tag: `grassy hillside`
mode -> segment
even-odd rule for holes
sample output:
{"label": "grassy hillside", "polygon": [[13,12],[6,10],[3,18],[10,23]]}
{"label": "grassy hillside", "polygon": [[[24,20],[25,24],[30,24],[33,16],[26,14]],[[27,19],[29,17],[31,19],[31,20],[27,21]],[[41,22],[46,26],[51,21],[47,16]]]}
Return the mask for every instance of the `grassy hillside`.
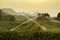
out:
{"label": "grassy hillside", "polygon": [[40,21],[32,20],[28,20],[23,22],[19,21],[21,22],[15,21],[16,22],[12,21],[0,21],[0,40],[60,40],[60,32],[59,34],[60,28],[60,23],[53,20],[44,20]]}
{"label": "grassy hillside", "polygon": [[26,31],[30,31],[28,32],[33,31],[31,32],[35,31],[39,31],[40,29],[39,30],[40,27],[38,25],[31,21],[27,21],[29,22],[24,23],[21,25],[19,25],[12,29],[16,29],[14,31],[20,32],[23,31],[21,32]]}
{"label": "grassy hillside", "polygon": [[43,30],[47,30],[45,31],[49,30],[55,32],[53,31],[58,31],[56,32],[60,31],[60,22],[57,21],[57,22],[53,20],[42,20],[38,21],[34,20],[28,20],[23,22],[19,21],[21,22],[17,21],[0,21],[0,27],[10,30],[17,31],[18,32],[23,31],[21,32],[26,31],[38,31],[42,29]]}
{"label": "grassy hillside", "polygon": [[19,21],[21,22],[15,21],[0,21],[0,27],[5,28],[5,29],[10,30],[10,29],[15,27],[16,26],[21,24],[23,22]]}

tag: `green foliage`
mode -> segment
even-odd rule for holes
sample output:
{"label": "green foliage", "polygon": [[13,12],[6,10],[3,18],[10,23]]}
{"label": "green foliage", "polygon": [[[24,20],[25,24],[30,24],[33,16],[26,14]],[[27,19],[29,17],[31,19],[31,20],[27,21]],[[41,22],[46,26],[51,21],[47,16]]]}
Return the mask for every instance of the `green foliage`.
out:
{"label": "green foliage", "polygon": [[42,20],[39,22],[38,20],[38,23],[43,25],[44,26],[48,29],[55,29],[60,28],[60,23],[58,22],[54,22],[54,20]]}
{"label": "green foliage", "polygon": [[57,18],[60,18],[60,13],[58,13]]}
{"label": "green foliage", "polygon": [[56,33],[44,32],[27,32],[29,33],[25,32],[4,32],[0,33],[0,40],[60,40],[60,33]]}
{"label": "green foliage", "polygon": [[16,26],[21,24],[23,22],[13,21],[0,21],[0,27],[5,28],[9,30],[15,27]]}
{"label": "green foliage", "polygon": [[[49,31],[43,31],[41,29],[40,26],[37,25],[35,22],[32,21],[29,21],[25,23],[24,22],[19,22],[19,21],[0,21],[0,40],[60,40],[60,32],[58,31],[58,33],[53,31],[53,30],[50,32]],[[55,29],[56,28],[56,30],[59,30],[57,29],[58,28],[60,27],[60,23],[59,22],[52,22],[51,20],[45,20],[43,21],[44,20],[36,21],[37,23],[39,23],[40,25],[44,25],[42,27],[45,26],[46,28],[48,28],[48,29]],[[14,31],[10,31],[10,29],[17,27]],[[23,25],[22,23],[24,23]],[[22,24],[22,25],[21,24]]]}

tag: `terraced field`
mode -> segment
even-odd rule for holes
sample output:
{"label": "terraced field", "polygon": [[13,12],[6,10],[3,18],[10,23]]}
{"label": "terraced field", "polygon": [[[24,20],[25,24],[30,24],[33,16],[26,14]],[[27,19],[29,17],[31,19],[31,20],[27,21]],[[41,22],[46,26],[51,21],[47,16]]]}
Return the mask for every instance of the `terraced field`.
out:
{"label": "terraced field", "polygon": [[52,22],[55,20],[51,21],[53,20],[46,20],[38,21],[30,19],[28,20],[23,22],[13,21],[0,21],[0,40],[60,40],[60,22]]}
{"label": "terraced field", "polygon": [[46,29],[52,32],[60,32],[60,22],[55,20],[46,20],[38,22],[39,24],[44,25]]}

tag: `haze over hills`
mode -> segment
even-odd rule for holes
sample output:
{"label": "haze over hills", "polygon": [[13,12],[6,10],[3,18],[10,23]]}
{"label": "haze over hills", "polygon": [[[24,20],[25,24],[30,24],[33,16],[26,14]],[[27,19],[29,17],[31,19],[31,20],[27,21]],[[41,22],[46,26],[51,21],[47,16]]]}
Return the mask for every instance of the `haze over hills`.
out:
{"label": "haze over hills", "polygon": [[[29,40],[35,40],[35,39],[37,40],[39,39],[40,40],[40,37],[41,37],[41,39],[49,39],[49,38],[52,39],[52,38],[55,40],[55,39],[57,39],[57,38],[60,39],[59,33],[60,34],[60,12],[56,18],[56,19],[53,18],[51,17],[50,16],[48,13],[40,13],[40,12],[36,12],[32,14],[29,14],[24,12],[15,12],[14,10],[8,8],[7,9],[0,9],[0,38],[5,40],[5,39],[8,40],[9,39],[9,40],[16,40],[17,38],[18,40],[25,40],[25,39],[28,40],[29,39]],[[55,35],[58,35],[58,37],[56,38],[56,36]],[[38,38],[36,39],[36,37]],[[57,18],[59,18],[57,19]],[[19,14],[19,15],[18,14]],[[53,38],[54,37],[54,38]],[[32,39],[31,39],[32,38]]]}
{"label": "haze over hills", "polygon": [[[24,12],[19,11],[21,12],[17,12],[11,8],[2,8],[2,10],[6,13],[10,14],[11,15],[32,15],[36,16],[36,14],[41,13],[43,12],[37,11],[36,11],[32,13],[28,13],[23,11]],[[56,17],[58,15],[53,16],[49,13],[51,17]]]}
{"label": "haze over hills", "polygon": [[[31,17],[36,18],[38,14],[38,13],[43,14],[45,13],[36,12],[32,13],[32,14],[24,12],[17,12],[14,10],[10,8],[2,8],[4,9],[0,9],[6,14],[3,15],[11,15],[15,16],[16,20],[18,20],[22,21],[23,20],[27,20],[29,16],[30,19]],[[52,16],[48,13],[50,16],[50,17]]]}
{"label": "haze over hills", "polygon": [[28,15],[30,13],[22,12],[17,12],[14,10],[10,8],[2,8],[1,10],[7,14],[14,15]]}
{"label": "haze over hills", "polygon": [[[38,12],[36,12],[33,14],[32,15],[24,12],[15,12],[14,10],[9,8],[4,8],[6,9],[1,9],[4,15],[5,12],[5,15],[9,14],[7,15],[13,15],[14,16],[16,21],[25,21],[31,19],[31,15],[33,18],[38,15],[39,16],[38,19],[38,20],[42,21],[40,20],[45,20],[47,17],[48,21],[50,21],[48,20],[54,21],[54,19],[50,19],[50,15],[46,13],[47,14],[41,14]],[[7,16],[8,18],[6,19],[9,19],[9,16]],[[36,20],[37,16],[35,19],[32,20]],[[19,13],[20,15],[17,14]],[[39,13],[40,14],[38,14],[38,13]],[[3,15],[2,14],[2,16],[3,16]],[[33,16],[34,15],[36,16]],[[45,15],[47,16],[44,16]],[[4,17],[5,17],[6,16],[4,16]],[[12,18],[12,17],[11,16],[11,18]],[[8,24],[8,23],[7,22],[7,24]]]}
{"label": "haze over hills", "polygon": [[60,0],[0,0],[0,9],[1,7],[0,12],[0,40],[60,40]]}
{"label": "haze over hills", "polygon": [[[4,8],[2,9],[1,9],[4,15],[11,15],[15,17],[16,21],[23,21],[28,19],[29,18],[24,16],[29,16],[29,14],[24,12],[15,12],[13,9],[9,8]],[[2,16],[3,16],[3,15],[2,14]]]}

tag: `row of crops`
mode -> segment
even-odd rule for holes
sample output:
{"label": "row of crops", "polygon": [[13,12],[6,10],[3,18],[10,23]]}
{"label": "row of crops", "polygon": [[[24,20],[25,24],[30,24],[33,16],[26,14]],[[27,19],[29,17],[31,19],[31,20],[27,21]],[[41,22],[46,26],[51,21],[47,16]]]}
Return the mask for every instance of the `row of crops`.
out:
{"label": "row of crops", "polygon": [[19,32],[24,31],[39,31],[40,29],[40,27],[38,25],[31,21],[28,21],[28,22],[21,25],[16,26],[15,31]]}
{"label": "row of crops", "polygon": [[[60,40],[60,32],[56,33],[55,32],[53,33],[53,32],[47,32],[47,31],[43,31],[41,30],[40,26],[37,25],[36,23],[34,23],[33,21],[29,21],[25,23],[24,22],[7,22],[5,21],[5,22],[2,22],[1,20],[0,25],[1,27],[0,27],[0,30],[2,30],[0,31],[0,40]],[[41,23],[40,24],[42,25],[42,24],[48,25],[49,24],[49,22],[41,21]],[[12,29],[12,28],[15,29],[14,31],[11,31],[7,29]],[[52,22],[50,22],[51,24],[54,24]],[[3,31],[2,33],[1,31]],[[42,22],[43,22],[43,23]],[[56,24],[57,24],[57,23]],[[5,29],[4,28],[5,28]],[[5,30],[5,31],[4,30]],[[7,30],[8,30],[8,31]]]}
{"label": "row of crops", "polygon": [[60,33],[56,33],[44,32],[3,32],[1,33],[0,34],[0,40],[60,40]]}
{"label": "row of crops", "polygon": [[13,21],[0,21],[0,27],[10,30],[10,29],[15,27],[16,26],[21,24],[23,22]]}
{"label": "row of crops", "polygon": [[49,20],[46,20],[42,21],[36,21],[40,24],[41,24],[49,29],[55,29],[60,28],[60,22],[53,22],[54,20],[53,21]]}

